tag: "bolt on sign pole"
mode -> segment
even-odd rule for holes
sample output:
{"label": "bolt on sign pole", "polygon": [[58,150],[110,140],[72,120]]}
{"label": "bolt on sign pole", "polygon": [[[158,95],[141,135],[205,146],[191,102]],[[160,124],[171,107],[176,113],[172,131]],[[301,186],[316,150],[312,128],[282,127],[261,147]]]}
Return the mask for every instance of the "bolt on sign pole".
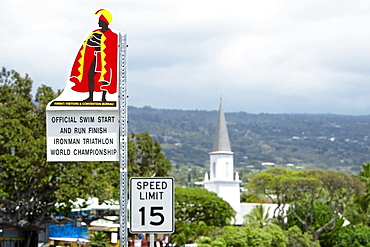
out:
{"label": "bolt on sign pole", "polygon": [[126,101],[127,97],[126,90],[126,67],[127,59],[126,55],[127,45],[127,33],[120,33],[119,36],[119,97],[120,131],[119,135],[120,137],[120,143],[119,147],[120,151],[119,159],[120,167],[120,247],[126,247],[128,242],[127,241],[127,143],[128,134],[127,127],[127,106]]}

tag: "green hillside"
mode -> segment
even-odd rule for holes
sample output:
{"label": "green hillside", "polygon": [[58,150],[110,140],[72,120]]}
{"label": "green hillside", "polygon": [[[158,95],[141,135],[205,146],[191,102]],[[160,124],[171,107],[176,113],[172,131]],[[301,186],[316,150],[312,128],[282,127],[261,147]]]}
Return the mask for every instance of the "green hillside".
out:
{"label": "green hillside", "polygon": [[[350,116],[325,114],[321,115],[311,114],[250,114],[245,112],[231,113],[225,113],[232,150],[234,154],[234,164],[236,168],[248,168],[263,169],[262,162],[272,162],[282,166],[293,163],[294,167],[333,169],[356,174],[360,171],[361,165],[366,162],[370,162],[370,149],[369,130],[370,116]],[[218,111],[196,111],[155,109],[148,107],[138,108],[129,106],[128,113],[129,122],[128,127],[130,132],[149,132],[153,138],[160,142],[166,155],[177,167],[193,167],[208,168],[209,162],[209,153],[212,147]]]}

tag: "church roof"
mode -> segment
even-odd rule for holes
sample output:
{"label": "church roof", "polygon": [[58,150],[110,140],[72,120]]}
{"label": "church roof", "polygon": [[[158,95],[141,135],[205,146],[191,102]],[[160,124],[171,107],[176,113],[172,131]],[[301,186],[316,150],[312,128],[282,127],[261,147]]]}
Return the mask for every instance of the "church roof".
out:
{"label": "church roof", "polygon": [[217,123],[215,136],[213,146],[212,152],[216,152],[221,151],[231,152],[231,150],[226,121],[222,105],[222,100],[220,103],[218,118],[218,122]]}

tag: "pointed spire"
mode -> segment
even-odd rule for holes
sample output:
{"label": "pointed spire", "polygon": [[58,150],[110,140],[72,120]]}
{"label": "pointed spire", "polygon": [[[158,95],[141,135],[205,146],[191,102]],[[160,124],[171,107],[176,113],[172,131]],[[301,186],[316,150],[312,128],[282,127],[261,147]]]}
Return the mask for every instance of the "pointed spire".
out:
{"label": "pointed spire", "polygon": [[218,121],[217,123],[215,136],[213,146],[212,152],[222,151],[231,152],[231,150],[226,121],[222,105],[222,97],[220,100],[220,104],[218,117]]}

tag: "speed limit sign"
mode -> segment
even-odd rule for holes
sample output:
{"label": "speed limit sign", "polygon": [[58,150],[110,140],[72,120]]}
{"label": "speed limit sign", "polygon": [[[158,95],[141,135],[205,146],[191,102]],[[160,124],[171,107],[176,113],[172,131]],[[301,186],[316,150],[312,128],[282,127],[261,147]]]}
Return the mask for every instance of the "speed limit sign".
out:
{"label": "speed limit sign", "polygon": [[174,179],[171,177],[134,177],[130,179],[130,233],[172,233],[174,230],[174,188],[173,183]]}

